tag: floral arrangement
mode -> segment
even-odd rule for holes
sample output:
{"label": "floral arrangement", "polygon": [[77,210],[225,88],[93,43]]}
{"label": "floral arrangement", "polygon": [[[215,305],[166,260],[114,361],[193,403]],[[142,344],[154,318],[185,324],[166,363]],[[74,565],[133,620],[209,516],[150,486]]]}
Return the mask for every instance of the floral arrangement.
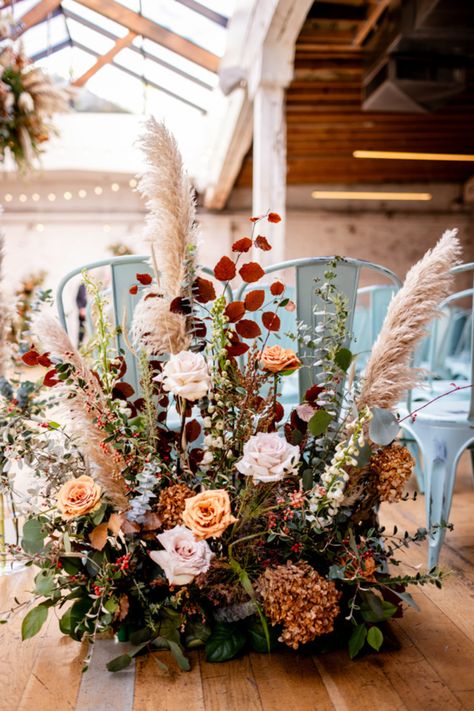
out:
{"label": "floral arrangement", "polygon": [[[38,568],[32,605],[23,620],[22,633],[25,640],[39,632],[51,607],[60,610],[60,631],[78,641],[108,631],[133,644],[131,649],[108,663],[110,672],[126,667],[137,653],[168,648],[184,671],[190,668],[185,651],[203,645],[209,662],[227,661],[248,647],[263,653],[285,645],[294,649],[310,644],[315,652],[347,642],[350,656],[383,646],[387,621],[414,603],[407,589],[410,585],[441,584],[441,570],[397,575],[398,551],[430,534],[422,528],[412,534],[384,531],[377,519],[378,504],[400,500],[414,464],[410,453],[396,441],[399,425],[393,410],[417,375],[411,367],[411,353],[450,287],[449,268],[458,260],[459,242],[450,232],[413,268],[389,308],[386,320],[360,382],[347,377],[354,355],[348,350],[347,305],[333,284],[339,261],[329,264],[323,281],[316,283],[316,327],[299,323],[292,349],[278,343],[281,310],[294,308],[281,279],[260,287],[264,272],[255,255],[272,247],[261,233],[266,223],[280,221],[275,212],[251,218],[252,233],[234,242],[231,255],[221,257],[208,280],[196,264],[195,202],[174,140],[163,126],[150,120],[143,144],[150,167],[139,183],[149,207],[147,232],[155,275],[139,273],[129,290],[138,297],[129,339],[141,372],[139,393],[127,383],[123,354],[114,350],[114,328],[107,322],[107,307],[99,285],[87,281],[96,321],[92,363],[79,355],[53,316],[43,310],[32,319],[33,347],[22,357],[25,363],[46,369],[43,381],[50,394],[50,405],[30,425],[32,445],[25,456],[36,475],[37,494],[23,529],[22,547],[10,551]],[[311,369],[315,380],[300,400],[285,409],[280,399],[283,380],[303,368]],[[241,299],[234,299],[228,285],[238,277],[247,287]],[[45,466],[40,458],[41,442],[55,442]]]}
{"label": "floral arrangement", "polygon": [[41,145],[48,141],[55,131],[51,123],[52,114],[68,112],[69,108],[69,92],[54,85],[51,80],[40,68],[33,66],[25,56],[21,47],[17,49],[10,44],[0,49],[0,163],[4,161],[8,150],[19,168],[30,169],[41,150]]}

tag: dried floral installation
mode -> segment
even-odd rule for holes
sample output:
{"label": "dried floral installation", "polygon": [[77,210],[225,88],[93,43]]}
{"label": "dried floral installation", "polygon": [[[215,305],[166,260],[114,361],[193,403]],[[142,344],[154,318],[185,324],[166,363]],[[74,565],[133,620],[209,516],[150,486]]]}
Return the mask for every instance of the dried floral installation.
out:
{"label": "dried floral installation", "polygon": [[[168,648],[183,671],[191,668],[185,651],[203,645],[209,662],[225,661],[249,648],[265,653],[284,645],[295,649],[308,644],[314,653],[330,644],[347,643],[350,656],[383,646],[387,621],[414,603],[407,588],[412,585],[442,584],[442,570],[391,573],[401,548],[426,538],[431,532],[389,533],[378,524],[379,503],[400,500],[414,464],[411,455],[396,439],[398,425],[393,409],[418,376],[411,366],[412,353],[450,287],[449,269],[459,260],[459,242],[452,230],[412,269],[392,304],[361,381],[346,378],[353,356],[347,348],[347,304],[334,285],[341,257],[329,262],[322,283],[315,283],[318,323],[295,334],[291,344],[313,345],[319,368],[316,382],[290,404],[281,396],[289,377],[310,365],[282,339],[280,314],[295,307],[282,280],[263,287],[264,272],[256,255],[272,248],[262,233],[266,223],[280,221],[275,212],[251,218],[252,233],[234,242],[231,255],[221,256],[208,279],[196,263],[196,204],[174,139],[164,126],[150,119],[142,144],[149,166],[139,185],[150,209],[147,231],[155,277],[140,272],[129,290],[137,301],[130,333],[142,376],[136,393],[128,381],[123,354],[114,350],[114,332],[107,326],[102,288],[85,276],[97,319],[91,363],[78,353],[53,317],[43,311],[33,320],[34,345],[21,356],[25,364],[47,369],[42,383],[19,412],[11,384],[3,388],[3,422],[12,431],[29,433],[0,450],[4,462],[25,459],[35,471],[37,489],[27,513],[21,546],[12,546],[8,555],[38,566],[31,608],[23,619],[22,633],[25,640],[40,631],[51,606],[61,609],[60,630],[78,641],[107,631],[133,643],[129,651],[108,663],[111,672],[129,665],[136,654]],[[241,299],[233,299],[229,286],[240,278],[245,288]]]}

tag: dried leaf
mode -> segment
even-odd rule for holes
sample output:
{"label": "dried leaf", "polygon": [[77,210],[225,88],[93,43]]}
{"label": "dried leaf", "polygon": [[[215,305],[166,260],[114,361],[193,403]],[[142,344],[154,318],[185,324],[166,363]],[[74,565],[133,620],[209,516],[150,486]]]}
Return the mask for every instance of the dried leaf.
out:
{"label": "dried leaf", "polygon": [[61,382],[56,377],[58,373],[57,372],[55,368],[53,368],[53,369],[47,372],[45,376],[43,381],[43,385],[47,387],[53,387],[59,383]]}
{"label": "dried leaf", "polygon": [[191,313],[192,309],[190,301],[188,298],[179,296],[175,298],[170,302],[169,310],[172,313],[184,315],[188,315]]}
{"label": "dried leaf", "polygon": [[236,357],[242,355],[249,349],[248,345],[240,341],[237,334],[234,332],[230,332],[230,343],[227,347],[227,353],[231,356]]}
{"label": "dried leaf", "polygon": [[252,241],[249,237],[245,237],[236,241],[232,246],[232,251],[242,253],[247,252],[251,249],[252,245]]}
{"label": "dried leaf", "polygon": [[251,291],[246,294],[244,302],[246,310],[251,312],[256,311],[263,305],[265,298],[265,291],[261,289]]}
{"label": "dried leaf", "polygon": [[285,288],[285,285],[280,280],[276,279],[277,280],[274,280],[270,287],[270,290],[271,294],[275,296],[280,295],[284,292]]}
{"label": "dried leaf", "polygon": [[39,365],[43,366],[44,367],[49,367],[53,364],[49,357],[49,353],[45,353],[41,355],[40,355],[37,360]]}
{"label": "dried leaf", "polygon": [[265,312],[262,316],[262,320],[263,324],[268,330],[273,331],[278,331],[281,325],[280,320],[276,313],[272,312]]}
{"label": "dried leaf", "polygon": [[251,283],[257,281],[264,276],[264,271],[260,265],[256,262],[249,262],[240,267],[239,273],[242,279],[247,283]]}
{"label": "dried leaf", "polygon": [[158,515],[154,512],[149,511],[144,514],[143,530],[148,531],[152,531],[157,529],[162,526],[162,522]]}
{"label": "dried leaf", "polygon": [[119,613],[118,617],[119,621],[123,621],[126,617],[128,613],[130,605],[129,604],[129,600],[127,594],[122,594],[119,598]]}
{"label": "dried leaf", "polygon": [[201,432],[201,426],[196,419],[192,419],[191,421],[187,422],[185,427],[186,439],[189,442],[196,440],[199,436]]}
{"label": "dried leaf", "polygon": [[244,338],[249,339],[255,338],[261,335],[261,330],[257,323],[251,320],[247,319],[242,319],[236,326],[236,330],[239,335]]}
{"label": "dried leaf", "polygon": [[270,212],[267,217],[269,223],[279,223],[281,220],[282,219],[278,213]]}
{"label": "dried leaf", "polygon": [[130,287],[129,292],[132,295],[136,295],[138,291],[138,285],[135,284]]}
{"label": "dried leaf", "polygon": [[40,354],[33,348],[21,356],[21,360],[28,366],[36,366],[38,363]]}
{"label": "dried leaf", "polygon": [[244,316],[245,312],[245,306],[244,302],[240,301],[234,301],[227,305],[224,313],[231,323],[234,323],[238,321]]}
{"label": "dried leaf", "polygon": [[255,240],[255,246],[263,251],[269,251],[273,248],[272,247],[265,236],[259,234]]}
{"label": "dried leaf", "polygon": [[89,537],[92,547],[100,552],[104,547],[106,545],[108,533],[108,523],[102,523],[97,526],[90,532]]}
{"label": "dried leaf", "polygon": [[117,382],[114,386],[112,393],[113,398],[121,399],[126,400],[134,395],[135,391],[131,385],[127,383],[122,381],[123,382]]}
{"label": "dried leaf", "polygon": [[216,298],[216,294],[215,289],[213,283],[209,280],[199,276],[195,280],[193,286],[193,292],[195,300],[203,304],[213,300]]}
{"label": "dried leaf", "polygon": [[112,513],[107,524],[108,530],[116,537],[122,527],[125,518],[123,514]]}
{"label": "dried leaf", "polygon": [[216,265],[214,269],[214,274],[216,278],[220,281],[228,281],[234,278],[236,274],[236,269],[235,264],[228,256],[223,256]]}
{"label": "dried leaf", "polygon": [[143,285],[148,285],[152,283],[152,278],[150,274],[146,273],[141,274],[137,273],[136,275],[136,279]]}

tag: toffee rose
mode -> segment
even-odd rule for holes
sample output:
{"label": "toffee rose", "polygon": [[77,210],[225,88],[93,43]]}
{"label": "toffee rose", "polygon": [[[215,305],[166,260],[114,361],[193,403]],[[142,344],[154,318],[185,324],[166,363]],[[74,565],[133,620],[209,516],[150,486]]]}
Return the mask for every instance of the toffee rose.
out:
{"label": "toffee rose", "polygon": [[236,468],[241,474],[252,477],[255,483],[261,482],[266,483],[280,481],[287,475],[297,473],[297,467],[300,457],[300,451],[298,447],[290,444],[275,432],[270,433],[258,433],[250,438],[245,444],[243,450],[243,456],[236,464]]}
{"label": "toffee rose", "polygon": [[266,346],[260,354],[260,359],[262,366],[264,369],[274,373],[279,373],[283,371],[296,369],[301,366],[301,362],[295,353],[292,349],[285,349],[278,345],[270,346]]}
{"label": "toffee rose", "polygon": [[57,505],[63,519],[68,520],[91,513],[99,508],[102,491],[100,486],[89,475],[81,475],[80,477],[66,481],[62,486],[57,495]]}
{"label": "toffee rose", "polygon": [[208,490],[200,493],[193,497],[186,499],[184,511],[182,515],[183,521],[187,527],[192,530],[197,540],[200,540],[212,537],[220,537],[229,525],[237,521],[231,513],[229,494],[224,490]]}
{"label": "toffee rose", "polygon": [[170,585],[185,585],[191,582],[198,575],[208,570],[213,553],[206,542],[197,540],[192,531],[184,526],[179,525],[158,535],[157,538],[163,547],[163,550],[149,552],[151,559],[162,568]]}
{"label": "toffee rose", "polygon": [[208,393],[211,382],[207,363],[202,354],[189,351],[183,351],[171,356],[164,366],[162,372],[154,379],[162,382],[164,389],[180,397],[190,401],[195,401],[203,397]]}

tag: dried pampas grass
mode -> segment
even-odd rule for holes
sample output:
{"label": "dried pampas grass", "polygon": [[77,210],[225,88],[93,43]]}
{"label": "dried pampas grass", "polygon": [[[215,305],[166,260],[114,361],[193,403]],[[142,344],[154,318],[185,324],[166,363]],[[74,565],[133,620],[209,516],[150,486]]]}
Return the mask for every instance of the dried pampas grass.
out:
{"label": "dried pampas grass", "polygon": [[[3,271],[3,261],[4,235],[0,232],[0,377],[5,375],[6,371],[7,351],[7,311],[2,287]],[[0,206],[0,215],[2,210]]]}
{"label": "dried pampas grass", "polygon": [[380,333],[373,347],[365,372],[365,377],[358,403],[359,408],[366,406],[393,409],[408,390],[418,383],[421,371],[412,367],[411,362],[415,347],[427,333],[427,326],[438,313],[438,304],[449,295],[452,287],[452,276],[449,271],[459,260],[461,249],[456,230],[450,230],[445,232],[434,248],[426,253],[424,257],[409,270],[402,288],[391,301]]}
{"label": "dried pampas grass", "polygon": [[[61,409],[67,414],[66,427],[76,443],[81,445],[92,475],[102,487],[107,498],[119,509],[127,509],[128,501],[125,492],[126,484],[121,472],[125,465],[121,455],[104,443],[106,433],[96,423],[97,418],[106,424],[109,414],[105,396],[95,376],[71,342],[69,338],[56,319],[47,312],[43,311],[32,320],[32,332],[47,352],[74,366],[73,384],[60,383],[54,387],[61,395]],[[84,384],[78,387],[79,380]]]}
{"label": "dried pampas grass", "polygon": [[157,290],[151,288],[144,290],[141,301],[135,309],[131,332],[133,341],[144,346],[150,353],[157,354],[168,352],[175,353],[189,346],[190,339],[188,335],[188,319],[181,314],[170,313],[169,307],[172,300],[179,296],[191,296],[191,288],[194,275],[194,257],[196,245],[195,199],[190,181],[184,170],[181,156],[174,138],[164,125],[151,118],[146,123],[146,132],[140,142],[149,168],[140,180],[138,188],[147,201],[148,214],[145,236],[149,244],[157,275],[160,291],[158,297],[153,293]]}

